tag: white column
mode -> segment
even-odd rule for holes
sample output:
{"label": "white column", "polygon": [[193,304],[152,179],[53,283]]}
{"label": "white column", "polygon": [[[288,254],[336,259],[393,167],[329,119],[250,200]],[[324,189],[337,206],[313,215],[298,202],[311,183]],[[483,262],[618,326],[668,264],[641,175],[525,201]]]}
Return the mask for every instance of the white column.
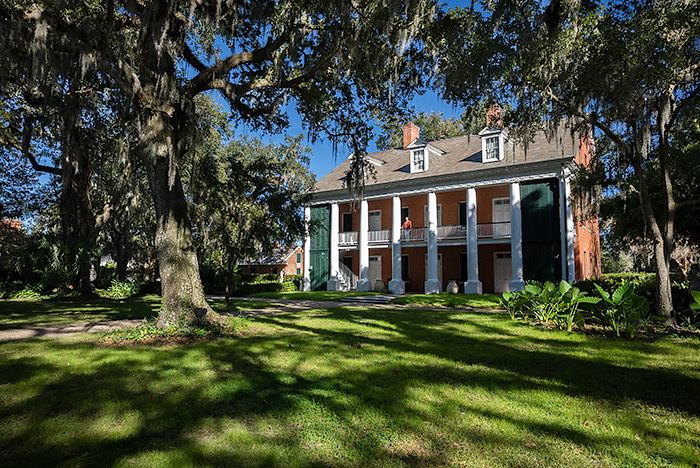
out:
{"label": "white column", "polygon": [[567,217],[566,212],[566,192],[565,188],[564,177],[562,176],[559,180],[560,215],[560,249],[561,271],[561,280],[567,280],[567,232],[566,221]]}
{"label": "white column", "polygon": [[512,273],[512,280],[509,284],[509,289],[511,292],[523,290],[525,285],[523,274],[522,226],[521,211],[520,184],[516,182],[510,185],[511,228],[511,251]]}
{"label": "white column", "polygon": [[310,270],[310,263],[311,259],[310,250],[311,243],[310,232],[311,210],[310,206],[305,206],[304,211],[305,234],[304,245],[303,274],[303,285],[302,287],[303,291],[311,291]]}
{"label": "white column", "polygon": [[565,175],[563,180],[566,212],[566,241],[567,277],[567,281],[571,282],[575,281],[575,254],[574,247],[575,227],[573,217],[573,213],[569,178]]}
{"label": "white column", "polygon": [[400,241],[401,237],[401,204],[400,197],[394,195],[392,202],[392,279],[389,284],[389,290],[394,294],[405,294],[405,285],[402,279],[401,250],[401,245]]}
{"label": "white column", "polygon": [[425,284],[425,293],[428,294],[440,293],[442,289],[438,276],[438,257],[437,234],[437,198],[435,192],[428,192],[428,234],[427,257],[428,269]]}
{"label": "white column", "polygon": [[476,191],[474,187],[467,189],[467,253],[468,275],[468,280],[465,284],[465,294],[482,294],[482,284],[479,280],[478,267],[477,223],[477,206]]}
{"label": "white column", "polygon": [[359,242],[359,279],[357,285],[357,291],[370,291],[374,288],[369,278],[369,254],[368,235],[369,225],[368,202],[364,198],[360,203],[360,219]]}
{"label": "white column", "polygon": [[339,257],[340,253],[339,248],[339,208],[337,203],[333,203],[331,206],[330,221],[330,273],[330,277],[327,283],[327,291],[338,291],[342,289],[339,274]]}

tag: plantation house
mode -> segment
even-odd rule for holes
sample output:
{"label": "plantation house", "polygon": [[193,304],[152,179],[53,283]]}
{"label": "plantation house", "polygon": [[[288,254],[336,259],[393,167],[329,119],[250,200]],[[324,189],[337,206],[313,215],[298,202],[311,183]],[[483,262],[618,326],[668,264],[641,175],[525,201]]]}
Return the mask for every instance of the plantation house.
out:
{"label": "plantation house", "polygon": [[[305,290],[377,290],[386,288],[397,295],[408,291],[436,293],[448,290],[474,294],[521,290],[527,280],[575,280],[600,275],[599,235],[597,220],[575,216],[575,208],[582,200],[572,200],[570,180],[578,165],[586,165],[592,156],[593,144],[590,135],[575,136],[563,127],[536,135],[526,148],[510,140],[506,130],[496,124],[491,123],[478,134],[429,142],[420,139],[420,129],[409,122],[403,126],[403,147],[369,154],[368,159],[374,168],[375,178],[367,178],[363,197],[359,200],[350,200],[346,177],[351,162],[349,158],[316,183],[305,217],[313,228],[305,240],[304,284]],[[401,228],[406,218],[411,220],[411,228]]]}

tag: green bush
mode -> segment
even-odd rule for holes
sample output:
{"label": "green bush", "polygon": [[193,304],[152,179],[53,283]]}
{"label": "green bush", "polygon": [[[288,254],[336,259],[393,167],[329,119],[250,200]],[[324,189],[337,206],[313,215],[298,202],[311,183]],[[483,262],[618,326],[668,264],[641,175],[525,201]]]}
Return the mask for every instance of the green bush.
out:
{"label": "green bush", "polygon": [[574,324],[583,330],[585,323],[581,310],[582,306],[596,304],[600,299],[588,297],[585,293],[565,281],[560,282],[558,286],[548,281],[543,285],[536,282],[532,282],[526,285],[523,291],[511,293],[503,293],[501,303],[513,319],[525,309],[530,310],[540,322],[552,322],[558,329],[572,331]]}
{"label": "green bush", "polygon": [[113,279],[111,285],[105,292],[108,297],[117,298],[124,298],[133,296],[139,293],[140,289],[138,283],[127,281],[121,281]]}
{"label": "green bush", "polygon": [[42,295],[42,290],[40,284],[30,284],[20,281],[11,281],[9,282],[0,282],[0,299],[39,299]]}
{"label": "green bush", "polygon": [[619,338],[621,329],[625,329],[625,334],[628,338],[632,338],[636,333],[643,322],[649,315],[649,303],[647,299],[634,293],[634,283],[624,283],[611,293],[605,290],[600,286],[596,284],[596,288],[603,300],[598,305],[597,313],[594,315],[600,323],[611,327]]}

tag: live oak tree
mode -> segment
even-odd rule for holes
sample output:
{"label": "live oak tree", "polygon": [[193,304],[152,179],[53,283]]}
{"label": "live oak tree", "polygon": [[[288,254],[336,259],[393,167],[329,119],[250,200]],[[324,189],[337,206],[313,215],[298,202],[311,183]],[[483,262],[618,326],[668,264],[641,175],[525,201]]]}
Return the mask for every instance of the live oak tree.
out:
{"label": "live oak tree", "polygon": [[[348,140],[359,155],[370,137],[366,120],[373,106],[388,111],[405,103],[407,91],[422,83],[428,72],[421,45],[412,40],[434,17],[434,2],[425,0],[346,2],[241,1],[225,0],[214,2],[186,1],[24,2],[17,0],[3,7],[1,13],[12,13],[12,28],[24,27],[34,32],[34,37],[46,37],[46,31],[61,30],[59,47],[82,51],[80,67],[95,65],[101,80],[110,80],[114,91],[120,93],[133,111],[140,133],[135,152],[146,166],[157,219],[156,239],[163,290],[163,305],[158,324],[164,326],[178,323],[183,316],[192,317],[192,307],[207,307],[209,320],[219,320],[204,298],[179,164],[193,146],[196,134],[194,97],[215,90],[230,104],[233,118],[246,120],[259,128],[273,130],[285,127],[287,105],[295,105],[312,136],[324,133],[344,143]],[[35,47],[35,57],[45,53],[46,45]]]}
{"label": "live oak tree", "polygon": [[[485,13],[456,9],[442,19],[433,40],[445,50],[440,67],[442,85],[448,98],[459,103],[470,103],[487,96],[514,105],[507,118],[522,124],[520,134],[526,137],[541,127],[564,121],[575,131],[592,131],[611,142],[618,159],[618,174],[634,173],[636,194],[653,246],[655,267],[657,274],[657,312],[670,326],[675,324],[669,269],[677,213],[695,200],[677,202],[670,170],[673,142],[671,135],[698,104],[700,63],[700,5],[696,2],[664,0],[606,1],[553,0],[543,9],[537,1],[503,1],[486,2]],[[658,165],[659,197],[664,201],[656,211],[644,174],[644,166],[652,163]]]}

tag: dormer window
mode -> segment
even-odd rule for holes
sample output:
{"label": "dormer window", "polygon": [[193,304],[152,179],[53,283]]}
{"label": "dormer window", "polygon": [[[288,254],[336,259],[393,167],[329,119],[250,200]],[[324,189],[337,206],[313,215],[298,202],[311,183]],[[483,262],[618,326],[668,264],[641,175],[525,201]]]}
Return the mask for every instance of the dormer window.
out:
{"label": "dormer window", "polygon": [[481,136],[482,146],[482,163],[501,161],[504,157],[504,147],[507,136],[505,132],[502,128],[490,128],[486,127],[478,134]]}
{"label": "dormer window", "polygon": [[419,149],[411,151],[411,173],[419,172],[423,172],[427,169],[426,165],[425,150],[423,149]]}
{"label": "dormer window", "polygon": [[485,139],[484,161],[495,161],[499,160],[500,149],[499,140],[499,136],[493,136]]}

